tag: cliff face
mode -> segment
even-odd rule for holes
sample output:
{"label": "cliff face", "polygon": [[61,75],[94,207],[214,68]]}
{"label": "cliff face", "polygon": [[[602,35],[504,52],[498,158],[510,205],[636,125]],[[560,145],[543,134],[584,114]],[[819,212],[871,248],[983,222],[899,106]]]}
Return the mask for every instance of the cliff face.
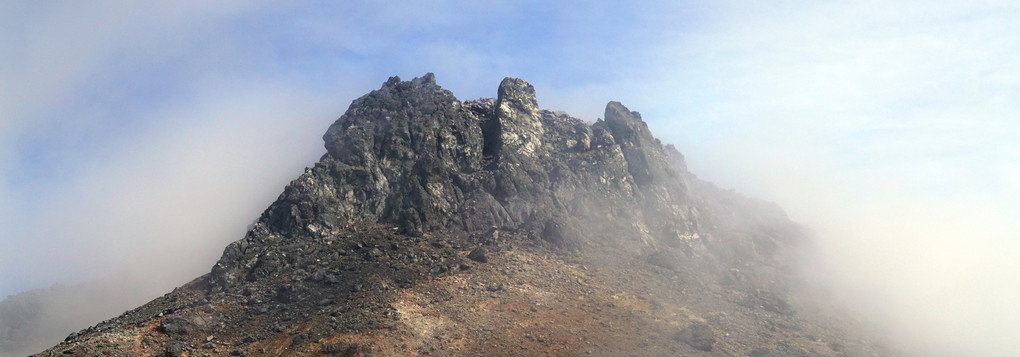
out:
{"label": "cliff face", "polygon": [[[528,354],[660,355],[702,351],[742,355],[839,354],[846,350],[845,333],[828,320],[814,320],[790,293],[795,282],[789,253],[805,238],[777,207],[719,189],[692,176],[678,151],[654,138],[639,114],[614,101],[607,105],[604,118],[592,123],[540,108],[532,85],[511,77],[500,82],[496,98],[461,102],[427,75],[407,82],[393,76],[379,89],[357,99],[323,136],[327,153],[287,187],[243,239],[230,244],[210,274],[126,314],[78,333],[46,353],[128,355],[155,352],[171,355],[234,354]],[[851,342],[859,351],[871,350],[871,344]]]}

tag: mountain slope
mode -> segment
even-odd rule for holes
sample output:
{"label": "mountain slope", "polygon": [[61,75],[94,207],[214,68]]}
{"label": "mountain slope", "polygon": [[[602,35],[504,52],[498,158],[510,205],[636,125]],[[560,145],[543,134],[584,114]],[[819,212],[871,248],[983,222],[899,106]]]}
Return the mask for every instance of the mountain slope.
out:
{"label": "mountain slope", "polygon": [[392,77],[381,88],[355,100],[324,136],[327,154],[288,186],[243,238],[229,245],[210,273],[152,302],[76,334],[43,355],[426,355],[671,355],[695,353],[765,356],[886,354],[881,346],[847,326],[853,321],[827,311],[799,291],[794,265],[797,250],[808,241],[776,206],[713,187],[688,172],[678,151],[655,140],[640,115],[613,101],[607,105],[604,119],[590,124],[561,113],[540,109],[532,85],[510,77],[501,82],[496,98],[461,102],[427,75],[406,82]]}

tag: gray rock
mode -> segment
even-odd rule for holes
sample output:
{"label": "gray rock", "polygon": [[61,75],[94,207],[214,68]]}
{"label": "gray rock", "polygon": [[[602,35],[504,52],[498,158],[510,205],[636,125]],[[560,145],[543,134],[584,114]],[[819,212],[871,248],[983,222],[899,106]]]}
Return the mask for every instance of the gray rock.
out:
{"label": "gray rock", "polygon": [[[293,250],[357,223],[394,225],[401,234],[418,238],[426,232],[462,233],[487,244],[493,227],[518,232],[562,248],[578,250],[596,246],[640,254],[666,246],[689,255],[703,255],[710,248],[700,231],[701,201],[718,201],[713,197],[692,195],[689,182],[697,180],[687,173],[680,154],[666,149],[653,137],[639,114],[614,101],[606,105],[605,119],[590,124],[562,113],[539,109],[534,87],[522,79],[506,78],[498,85],[497,98],[462,102],[437,84],[432,74],[407,81],[392,77],[382,87],[354,101],[344,115],[331,125],[323,137],[328,154],[297,179],[291,182],[242,240],[232,243],[212,270],[211,279],[213,290],[225,290],[244,281],[260,281],[287,269],[307,252]],[[293,274],[293,280],[323,281],[325,273]],[[382,250],[375,248],[362,254],[374,259],[386,255]],[[443,273],[445,268],[429,264],[434,273]],[[336,254],[344,258],[346,250],[339,246]],[[718,212],[730,219],[733,212]]]}
{"label": "gray rock", "polygon": [[696,322],[681,330],[677,335],[677,339],[687,344],[696,349],[704,351],[712,351],[713,346],[716,342],[715,335],[710,326],[704,323]]}
{"label": "gray rock", "polygon": [[485,249],[481,247],[477,247],[468,254],[468,258],[472,260],[477,262],[484,263],[488,262],[488,260]]}
{"label": "gray rock", "polygon": [[516,78],[505,78],[499,85],[493,120],[497,123],[498,138],[497,151],[505,151],[531,158],[541,150],[544,129],[538,111],[539,110],[537,100],[533,86],[523,80]]}
{"label": "gray rock", "polygon": [[642,121],[639,113],[630,111],[619,102],[613,101],[608,103],[605,112],[605,121],[611,131],[616,143],[619,144],[627,162],[628,170],[638,185],[645,185],[666,180],[668,163],[661,144],[653,137],[646,124]]}
{"label": "gray rock", "polygon": [[381,250],[377,248],[374,248],[370,250],[368,254],[370,258],[378,258],[383,256],[384,254]]}
{"label": "gray rock", "polygon": [[195,330],[196,326],[188,319],[182,316],[171,316],[163,319],[160,323],[158,330],[161,332],[172,335],[182,335],[189,334]]}
{"label": "gray rock", "polygon": [[168,357],[178,357],[184,355],[188,348],[186,344],[182,342],[174,342],[169,345],[164,351],[164,355]]}

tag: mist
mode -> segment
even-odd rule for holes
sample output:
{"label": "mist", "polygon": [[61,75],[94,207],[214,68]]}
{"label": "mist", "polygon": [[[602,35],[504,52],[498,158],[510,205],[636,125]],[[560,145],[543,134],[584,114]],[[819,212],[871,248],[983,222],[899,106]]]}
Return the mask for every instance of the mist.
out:
{"label": "mist", "polygon": [[[804,262],[802,274],[831,293],[835,303],[875,326],[892,345],[910,355],[953,356],[966,355],[1011,355],[1018,352],[1014,337],[1020,326],[1020,310],[1008,302],[1020,297],[1016,273],[1020,265],[1014,260],[1019,248],[1015,239],[1018,226],[1012,218],[1019,212],[1003,200],[1010,196],[985,191],[983,187],[965,187],[950,196],[935,197],[916,186],[909,179],[889,172],[874,173],[834,166],[810,155],[791,157],[745,154],[740,157],[724,156],[720,159],[744,160],[745,167],[754,168],[756,183],[748,184],[745,192],[759,190],[756,195],[780,203],[793,220],[808,227],[816,245]],[[882,184],[868,183],[873,174],[881,177]]]}
{"label": "mist", "polygon": [[1020,77],[1010,69],[1018,57],[1001,47],[1002,41],[1016,41],[1017,37],[992,35],[1006,29],[1004,14],[1016,14],[1016,8],[986,3],[974,6],[938,3],[921,9],[902,3],[884,5],[820,5],[797,10],[758,9],[781,18],[733,16],[733,20],[747,25],[727,27],[737,44],[724,45],[728,59],[712,66],[725,75],[715,78],[717,86],[741,88],[744,95],[698,109],[716,115],[719,140],[707,145],[690,145],[701,133],[675,135],[692,171],[720,185],[779,203],[795,221],[811,229],[818,248],[804,272],[836,293],[844,305],[881,328],[891,344],[911,355],[942,356],[978,355],[995,356],[1020,354],[1014,335],[1020,330],[1020,308],[1008,302],[1020,299],[1020,264],[1013,258],[1020,254],[1017,174],[1020,150],[1015,143],[1020,106],[1005,99],[1016,96]]}
{"label": "mist", "polygon": [[619,10],[610,4],[545,6],[528,2],[479,6],[442,2],[387,9],[368,3],[297,5],[141,5],[112,0],[95,5],[39,6],[29,2],[0,4],[0,53],[7,54],[0,72],[0,284],[0,296],[59,283],[69,285],[120,276],[140,302],[206,273],[228,243],[242,237],[245,229],[300,171],[324,153],[320,136],[354,99],[396,74],[408,78],[435,71],[439,84],[468,99],[492,95],[503,76],[521,77],[535,85],[544,106],[594,121],[610,99],[641,112],[656,136],[679,147],[693,173],[724,188],[776,202],[814,234],[817,249],[804,273],[833,291],[842,303],[883,329],[891,342],[910,355],[1020,355],[1014,337],[1020,329],[1019,224],[1020,210],[1020,124],[1020,47],[1019,8],[1011,2],[871,2],[826,4],[714,2],[639,4]]}

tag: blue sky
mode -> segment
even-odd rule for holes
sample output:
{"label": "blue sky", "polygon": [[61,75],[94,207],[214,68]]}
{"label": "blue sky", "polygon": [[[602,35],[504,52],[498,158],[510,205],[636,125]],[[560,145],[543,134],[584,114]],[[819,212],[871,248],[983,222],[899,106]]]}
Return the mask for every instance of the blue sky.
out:
{"label": "blue sky", "polygon": [[323,153],[320,136],[354,98],[376,88],[392,74],[407,79],[431,72],[461,99],[493,96],[503,76],[522,77],[536,86],[540,105],[594,121],[611,99],[640,111],[656,135],[684,151],[693,172],[722,186],[778,202],[795,219],[818,231],[823,259],[846,297],[891,317],[884,323],[912,348],[923,349],[932,335],[944,342],[940,349],[968,354],[1020,354],[1008,331],[1020,331],[1020,309],[1002,302],[1020,300],[1019,230],[1015,221],[1020,211],[1020,23],[1020,7],[1009,1],[740,2],[734,1],[642,2],[406,2],[398,6],[368,2],[226,3],[185,2],[154,5],[130,1],[66,2],[11,1],[0,4],[0,263],[0,296],[35,287],[97,279],[127,269],[143,272],[153,291],[163,291],[207,271],[227,243],[243,236],[244,227],[295,177]]}

